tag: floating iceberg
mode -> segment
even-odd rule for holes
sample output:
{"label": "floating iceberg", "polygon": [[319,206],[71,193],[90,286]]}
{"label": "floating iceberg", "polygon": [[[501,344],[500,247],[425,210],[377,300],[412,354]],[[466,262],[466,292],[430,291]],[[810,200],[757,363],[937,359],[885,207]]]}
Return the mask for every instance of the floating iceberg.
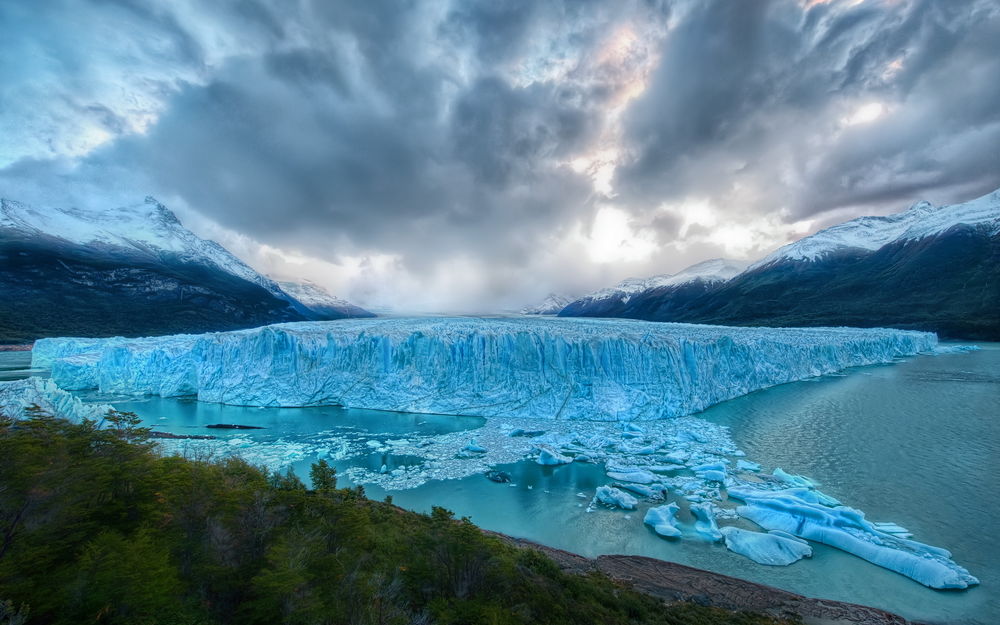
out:
{"label": "floating iceberg", "polygon": [[726,465],[722,462],[715,462],[691,467],[691,470],[700,478],[706,481],[711,481],[724,483],[726,478]]}
{"label": "floating iceberg", "polygon": [[746,487],[729,489],[729,495],[746,502],[736,510],[738,514],[768,530],[777,530],[842,549],[875,564],[902,574],[932,588],[945,589],[960,589],[980,583],[968,571],[951,560],[951,554],[943,549],[927,545],[884,531],[865,519],[860,511],[845,506],[831,507],[818,502],[818,497],[808,497],[809,489],[792,489],[769,491]]}
{"label": "floating iceberg", "polygon": [[628,510],[634,510],[638,504],[638,500],[634,497],[616,488],[607,486],[602,486],[597,488],[595,496],[596,501],[613,507],[617,507]]}
{"label": "floating iceberg", "polygon": [[814,328],[744,328],[596,319],[483,318],[426,318],[418,319],[362,319],[284,324],[231,332],[134,339],[42,339],[35,344],[33,367],[50,368],[53,381],[66,390],[98,389],[102,392],[170,396],[196,395],[201,401],[248,406],[301,406],[332,405],[423,413],[614,421],[647,420],[691,414],[712,405],[766,387],[928,351],[938,343],[935,334],[883,329]]}
{"label": "floating iceberg", "polygon": [[562,454],[548,446],[539,446],[539,455],[536,461],[538,465],[555,466],[573,462],[573,458],[567,456]]}
{"label": "floating iceberg", "polygon": [[726,526],[720,530],[725,539],[726,547],[734,552],[745,556],[758,563],[766,565],[789,565],[801,559],[812,555],[812,550],[805,541],[781,532],[764,533],[749,531],[730,526]]}
{"label": "floating iceberg", "polygon": [[704,537],[714,542],[722,539],[722,534],[717,524],[712,506],[705,504],[694,504],[689,508],[696,519],[695,526],[695,530]]}
{"label": "floating iceberg", "polygon": [[681,531],[677,526],[676,514],[679,510],[679,506],[675,502],[670,504],[649,508],[644,519],[644,523],[651,526],[656,533],[667,538],[676,538],[681,536]]}

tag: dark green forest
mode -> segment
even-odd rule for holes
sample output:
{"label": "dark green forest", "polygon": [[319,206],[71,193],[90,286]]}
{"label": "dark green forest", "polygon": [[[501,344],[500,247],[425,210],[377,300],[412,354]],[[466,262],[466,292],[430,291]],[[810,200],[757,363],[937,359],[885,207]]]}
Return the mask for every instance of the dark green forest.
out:
{"label": "dark green forest", "polygon": [[292,473],[269,473],[237,459],[210,462],[160,456],[134,414],[111,412],[104,423],[72,423],[31,410],[23,420],[0,417],[0,625],[34,623],[227,624],[564,623],[628,623],[765,625],[777,622],[765,617],[682,603],[667,604],[624,587],[603,576],[567,574],[539,551],[514,547],[440,508],[425,516],[366,498],[362,489],[338,489],[335,471],[322,461],[312,466],[310,489]]}

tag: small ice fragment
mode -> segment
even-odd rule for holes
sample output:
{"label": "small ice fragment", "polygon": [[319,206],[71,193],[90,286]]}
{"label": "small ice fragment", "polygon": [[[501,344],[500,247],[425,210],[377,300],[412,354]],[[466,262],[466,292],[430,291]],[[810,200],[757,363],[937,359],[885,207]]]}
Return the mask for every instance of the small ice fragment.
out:
{"label": "small ice fragment", "polygon": [[808,488],[815,488],[815,483],[809,479],[803,476],[790,474],[780,468],[776,468],[773,472],[772,475],[782,481],[793,486]]}
{"label": "small ice fragment", "polygon": [[757,463],[741,459],[737,461],[737,470],[742,471],[756,472],[761,470],[761,465]]}
{"label": "small ice fragment", "polygon": [[462,450],[477,453],[486,453],[487,450],[485,448],[478,444],[476,438],[472,438],[468,444]]}
{"label": "small ice fragment", "polygon": [[573,462],[573,458],[564,455],[549,446],[539,446],[539,455],[536,461],[539,464],[545,466],[553,466],[572,463]]}
{"label": "small ice fragment", "polygon": [[681,536],[681,531],[677,526],[676,514],[679,510],[679,506],[675,502],[669,504],[650,508],[647,512],[644,519],[644,523],[651,526],[656,533],[667,538],[676,538]]}
{"label": "small ice fragment", "polygon": [[638,504],[638,500],[634,497],[616,488],[608,486],[597,487],[595,499],[600,502],[613,507],[619,507],[623,509],[634,510]]}
{"label": "small ice fragment", "polygon": [[722,534],[718,528],[712,508],[707,504],[694,504],[689,508],[696,518],[695,529],[701,535],[713,541],[718,541],[722,539]]}
{"label": "small ice fragment", "polygon": [[721,462],[716,462],[696,466],[691,469],[700,478],[707,481],[712,481],[724,483],[726,478],[726,470],[725,465]]}

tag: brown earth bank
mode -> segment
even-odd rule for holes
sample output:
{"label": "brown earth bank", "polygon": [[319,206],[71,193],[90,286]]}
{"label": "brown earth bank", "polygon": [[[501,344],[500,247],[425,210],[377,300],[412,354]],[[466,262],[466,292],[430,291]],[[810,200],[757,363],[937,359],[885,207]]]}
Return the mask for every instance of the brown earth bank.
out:
{"label": "brown earth bank", "polygon": [[624,583],[643,593],[668,602],[683,601],[730,610],[755,612],[778,618],[799,618],[806,625],[922,625],[881,609],[837,601],[811,598],[769,586],[675,563],[641,556],[627,555],[606,555],[590,558],[530,541],[484,530],[488,534],[495,536],[514,546],[538,550],[554,560],[564,572],[580,574],[599,572],[618,582]]}

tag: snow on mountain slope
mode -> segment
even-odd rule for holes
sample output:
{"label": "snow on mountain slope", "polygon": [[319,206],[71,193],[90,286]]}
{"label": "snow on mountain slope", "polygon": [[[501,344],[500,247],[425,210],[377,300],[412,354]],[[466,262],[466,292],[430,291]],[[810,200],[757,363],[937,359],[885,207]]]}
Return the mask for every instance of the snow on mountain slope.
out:
{"label": "snow on mountain slope", "polygon": [[300,282],[281,281],[277,283],[283,291],[291,296],[311,311],[322,317],[330,315],[334,318],[351,317],[370,317],[374,315],[370,312],[347,301],[333,295],[315,283],[307,280]]}
{"label": "snow on mountain slope", "polygon": [[885,216],[865,216],[827,228],[783,247],[753,265],[753,269],[784,260],[801,261],[814,261],[833,252],[850,249],[874,251],[894,242],[921,239],[941,234],[959,224],[986,227],[988,236],[1000,235],[1000,189],[979,198],[963,203],[936,207],[925,201],[917,202],[906,211]]}
{"label": "snow on mountain slope", "polygon": [[51,366],[51,377],[62,389],[97,389],[103,392],[168,396],[195,395],[202,401],[249,406],[302,406],[329,405],[423,413],[612,421],[682,416],[765,387],[834,372],[847,367],[882,363],[935,348],[935,334],[892,330],[836,328],[767,329],[582,319],[522,317],[379,319],[292,323],[232,332],[133,339],[43,339],[34,344],[33,367]]}
{"label": "snow on mountain slope", "polygon": [[744,262],[721,258],[704,261],[688,267],[675,274],[662,274],[646,278],[629,278],[612,287],[598,290],[575,301],[582,302],[592,302],[601,300],[618,299],[623,303],[627,303],[635,294],[666,286],[677,286],[698,281],[709,283],[726,281],[742,272],[748,266]]}
{"label": "snow on mountain slope", "polygon": [[165,252],[176,254],[179,260],[208,264],[262,287],[283,300],[288,297],[275,282],[261,275],[216,242],[202,239],[183,226],[174,214],[152,197],[147,197],[143,203],[97,211],[72,208],[37,208],[15,201],[0,198],[0,228],[19,232],[30,237],[52,237],[80,245],[101,244],[154,254]]}
{"label": "snow on mountain slope", "polygon": [[550,293],[543,301],[536,305],[524,308],[519,313],[529,315],[554,315],[559,313],[563,308],[574,300],[564,295]]}

